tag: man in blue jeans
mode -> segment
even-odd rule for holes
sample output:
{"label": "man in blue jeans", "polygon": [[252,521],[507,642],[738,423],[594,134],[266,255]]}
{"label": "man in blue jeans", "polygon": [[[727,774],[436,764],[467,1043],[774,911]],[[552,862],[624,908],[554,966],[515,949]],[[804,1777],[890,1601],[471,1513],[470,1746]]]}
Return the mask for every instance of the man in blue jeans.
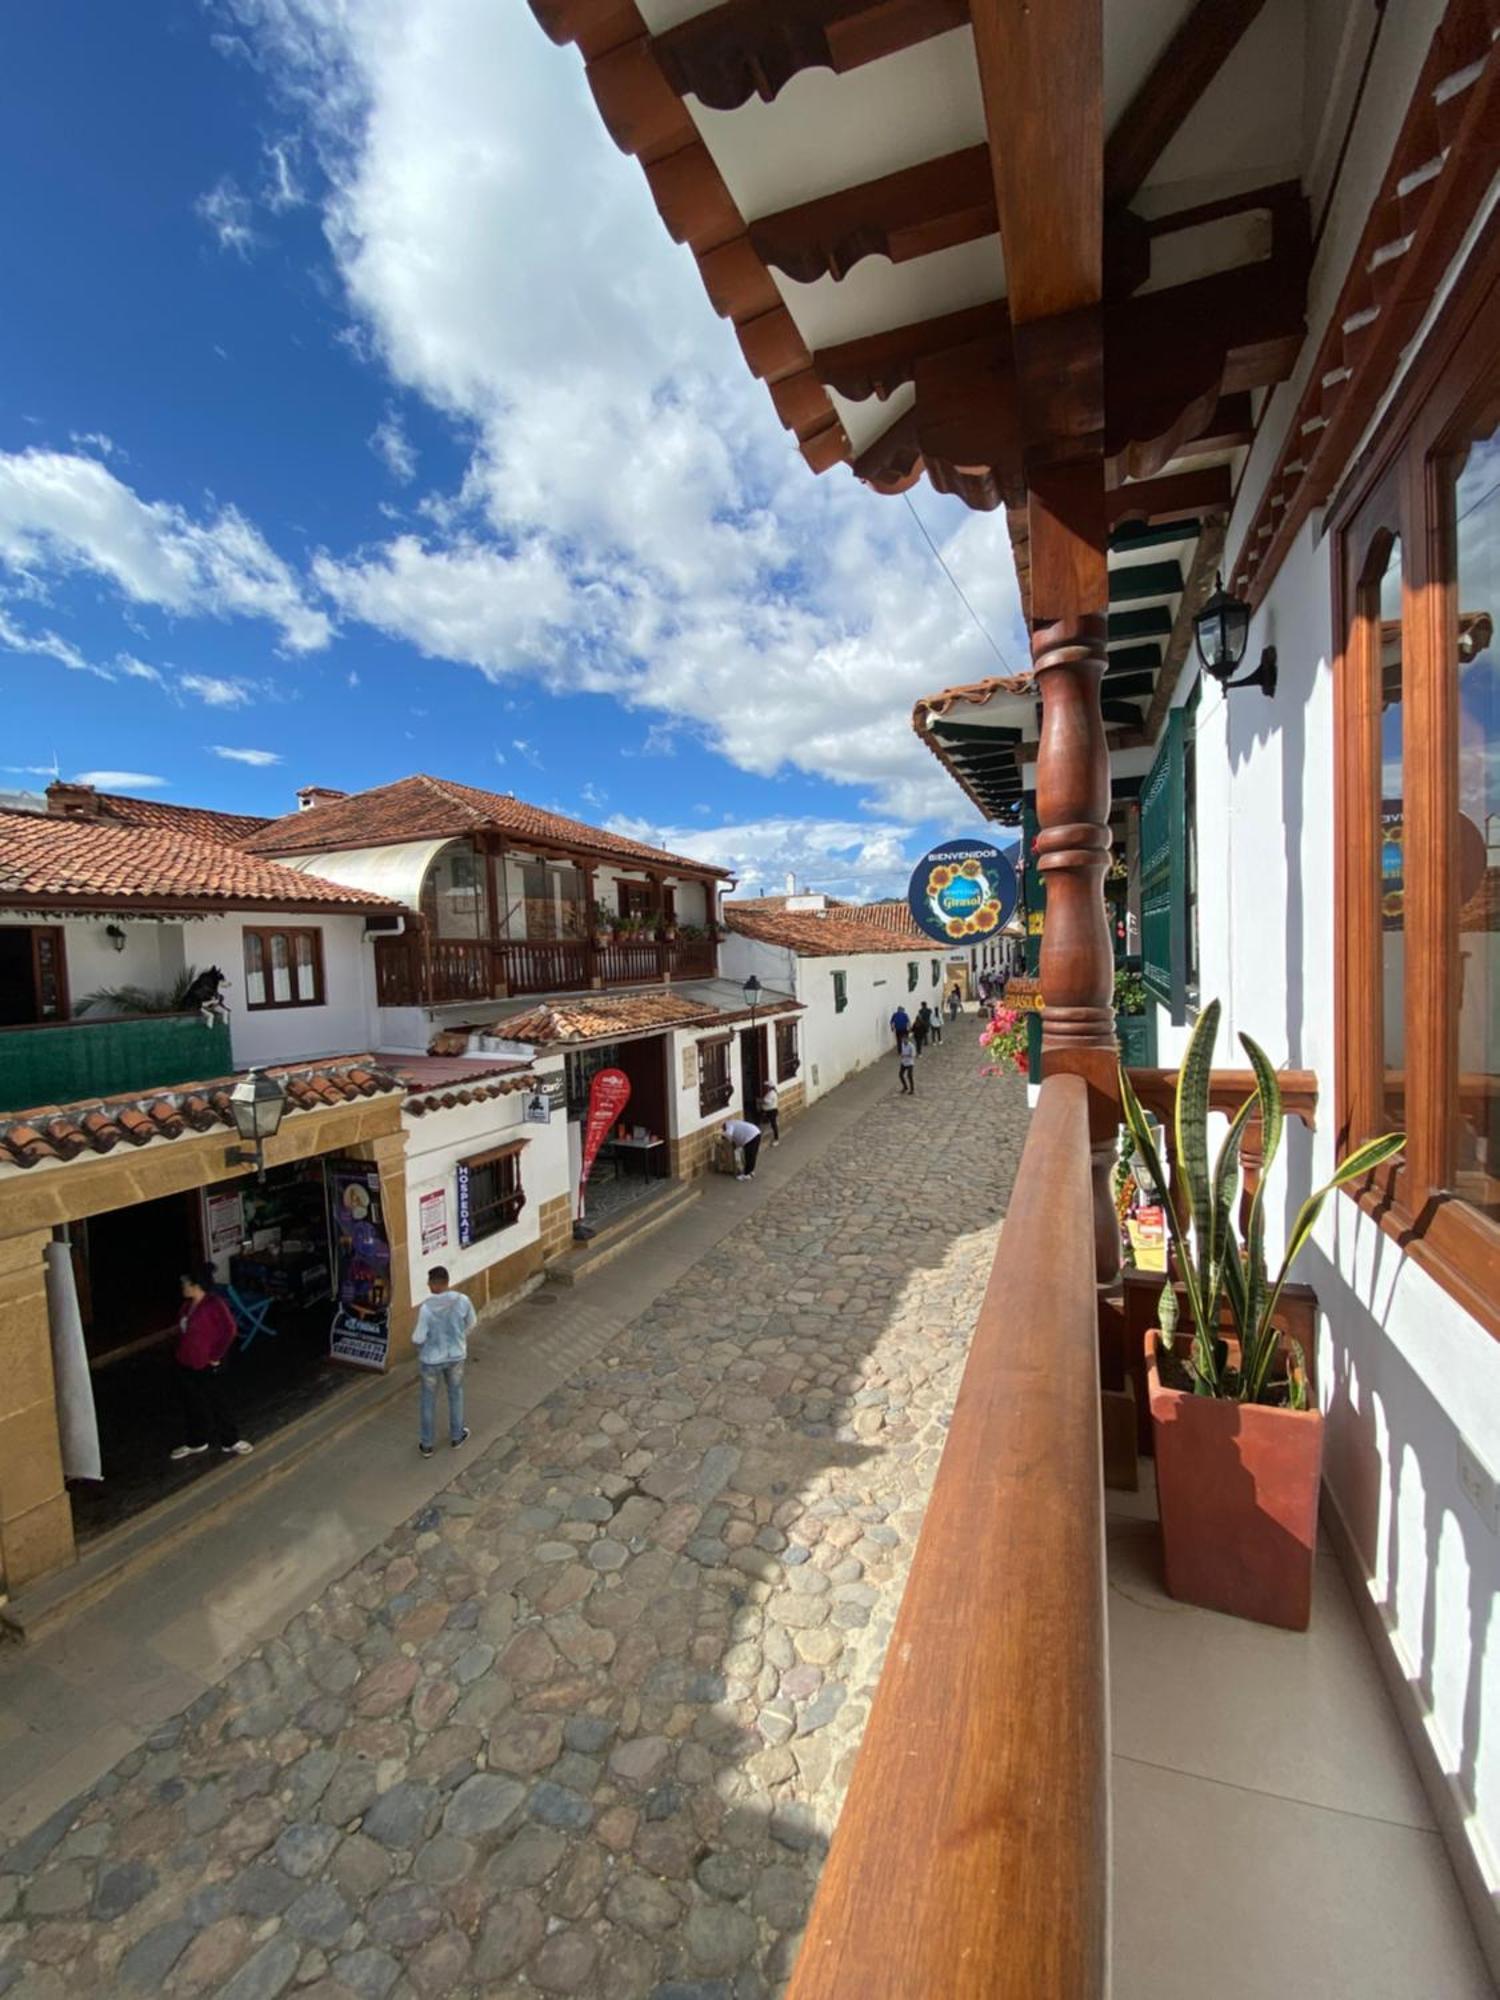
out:
{"label": "man in blue jeans", "polygon": [[477,1315],[467,1295],[449,1290],[449,1274],[445,1267],[435,1266],[428,1271],[429,1296],[421,1306],[412,1337],[420,1359],[420,1417],[419,1448],[423,1456],[432,1456],[435,1398],[440,1377],[446,1384],[451,1445],[457,1449],[471,1434],[464,1424],[463,1378],[468,1332]]}

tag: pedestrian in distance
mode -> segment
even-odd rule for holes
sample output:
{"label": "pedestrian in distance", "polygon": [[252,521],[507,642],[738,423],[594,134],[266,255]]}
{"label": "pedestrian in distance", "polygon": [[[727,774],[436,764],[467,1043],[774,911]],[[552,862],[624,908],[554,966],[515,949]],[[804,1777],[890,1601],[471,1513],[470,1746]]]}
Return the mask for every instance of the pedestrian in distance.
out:
{"label": "pedestrian in distance", "polygon": [[915,1044],[919,1056],[924,1052],[930,1031],[931,1019],[931,1009],[925,1000],[921,1005],[911,1027],[911,1037]]}
{"label": "pedestrian in distance", "polygon": [[737,1179],[743,1182],[753,1180],[761,1138],[761,1128],[746,1120],[731,1118],[724,1122],[722,1129],[730,1144],[739,1150],[742,1160],[741,1170],[737,1174]]}
{"label": "pedestrian in distance", "polygon": [[213,1441],[224,1455],[244,1456],[254,1447],[242,1437],[224,1387],[222,1370],[238,1334],[233,1313],[218,1289],[212,1264],[204,1263],[180,1279],[183,1301],[174,1353],[174,1364],[183,1418],[183,1442],[170,1452],[171,1461],[179,1461],[205,1453]]}
{"label": "pedestrian in distance", "polygon": [[935,1045],[940,1044],[943,1038],[943,1009],[940,996],[939,1004],[930,1010],[929,1023],[929,1034],[931,1042]]}
{"label": "pedestrian in distance", "polygon": [[435,1265],[428,1272],[429,1296],[422,1303],[412,1335],[420,1363],[419,1449],[424,1458],[433,1455],[434,1415],[438,1383],[441,1379],[446,1388],[451,1446],[456,1449],[471,1435],[464,1423],[464,1376],[468,1334],[476,1319],[475,1307],[464,1293],[451,1291],[448,1269]]}
{"label": "pedestrian in distance", "polygon": [[902,1038],[907,1035],[911,1025],[909,1017],[903,1005],[898,1003],[890,1018],[890,1025],[898,1050]]}
{"label": "pedestrian in distance", "polygon": [[948,997],[948,1006],[950,1019],[956,1022],[962,1010],[962,992],[959,984],[955,980]]}
{"label": "pedestrian in distance", "polygon": [[779,1092],[775,1083],[768,1078],[760,1091],[758,1108],[762,1129],[770,1132],[772,1146],[779,1146]]}
{"label": "pedestrian in distance", "polygon": [[916,1045],[909,1031],[902,1038],[898,1045],[898,1066],[900,1090],[903,1094],[914,1095],[914,1075],[917,1052]]}

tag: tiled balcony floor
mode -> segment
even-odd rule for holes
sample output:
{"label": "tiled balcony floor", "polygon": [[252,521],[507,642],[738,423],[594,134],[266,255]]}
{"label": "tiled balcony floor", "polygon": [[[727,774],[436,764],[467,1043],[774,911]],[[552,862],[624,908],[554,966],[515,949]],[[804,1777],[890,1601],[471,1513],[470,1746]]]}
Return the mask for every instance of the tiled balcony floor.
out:
{"label": "tiled balcony floor", "polygon": [[1397,2000],[1482,2000],[1494,1991],[1439,1833],[1335,1555],[1320,1552],[1312,1628],[1306,1635],[1285,1633],[1176,1603],[1162,1588],[1153,1495],[1107,1494],[1114,1817],[1114,2000]]}

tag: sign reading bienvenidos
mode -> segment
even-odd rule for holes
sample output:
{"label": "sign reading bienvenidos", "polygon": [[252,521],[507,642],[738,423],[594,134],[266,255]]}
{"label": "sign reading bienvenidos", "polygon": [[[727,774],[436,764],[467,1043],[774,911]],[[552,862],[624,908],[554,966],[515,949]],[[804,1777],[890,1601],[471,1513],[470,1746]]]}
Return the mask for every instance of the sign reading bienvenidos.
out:
{"label": "sign reading bienvenidos", "polygon": [[978,941],[997,934],[1013,915],[1019,894],[1015,867],[1009,856],[991,844],[970,840],[954,840],[930,850],[917,865],[909,882],[908,903],[913,920],[930,938],[953,945]]}

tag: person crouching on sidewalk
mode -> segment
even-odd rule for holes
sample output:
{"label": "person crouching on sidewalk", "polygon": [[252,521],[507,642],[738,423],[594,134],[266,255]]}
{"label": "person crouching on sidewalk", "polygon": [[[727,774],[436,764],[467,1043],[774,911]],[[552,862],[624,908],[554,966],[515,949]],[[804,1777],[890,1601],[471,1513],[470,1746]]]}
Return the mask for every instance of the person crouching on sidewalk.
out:
{"label": "person crouching on sidewalk", "polygon": [[244,1456],[254,1447],[241,1436],[223,1385],[222,1367],[237,1338],[237,1328],[230,1307],[218,1291],[212,1265],[203,1264],[181,1279],[183,1302],[174,1359],[183,1416],[183,1442],[168,1454],[173,1462],[206,1453],[212,1440],[225,1455]]}
{"label": "person crouching on sidewalk", "polygon": [[753,1179],[761,1140],[761,1128],[746,1120],[730,1118],[724,1122],[723,1131],[732,1146],[740,1151],[743,1167],[737,1174],[737,1180],[746,1181]]}
{"label": "person crouching on sidewalk", "polygon": [[451,1447],[458,1448],[471,1435],[464,1423],[463,1382],[468,1333],[476,1318],[475,1308],[464,1293],[450,1291],[448,1269],[435,1265],[428,1272],[429,1297],[421,1304],[412,1338],[420,1360],[419,1450],[424,1457],[432,1456],[435,1406],[438,1382],[441,1377],[446,1387]]}

